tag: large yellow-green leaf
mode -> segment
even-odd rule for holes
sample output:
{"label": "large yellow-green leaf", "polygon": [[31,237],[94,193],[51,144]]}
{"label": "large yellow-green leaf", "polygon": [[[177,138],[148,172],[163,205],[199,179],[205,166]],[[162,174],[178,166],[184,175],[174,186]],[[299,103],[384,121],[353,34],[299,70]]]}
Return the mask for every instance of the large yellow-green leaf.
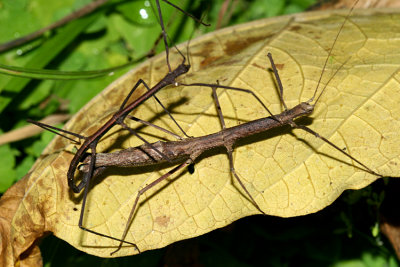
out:
{"label": "large yellow-green leaf", "polygon": [[[384,176],[399,176],[400,150],[400,88],[399,84],[400,50],[400,15],[391,11],[357,11],[346,24],[335,47],[322,80],[324,84],[343,61],[349,60],[329,84],[310,119],[301,121],[376,171]],[[182,81],[212,83],[218,80],[222,84],[252,89],[275,114],[282,111],[266,54],[271,52],[279,69],[284,88],[284,97],[289,107],[309,99],[314,92],[325,60],[347,11],[333,13],[311,13],[259,21],[220,31],[192,41],[190,49],[192,70]],[[283,127],[279,129],[244,140],[236,147],[234,155],[235,167],[246,187],[266,214],[288,217],[303,215],[315,212],[329,205],[345,190],[365,187],[378,178],[354,166],[352,161],[313,136],[304,132]],[[225,151],[221,149],[209,153],[197,160],[193,175],[185,171],[146,193],[132,223],[126,240],[136,243],[142,251],[158,248],[179,240],[194,237],[226,225],[238,219],[258,212],[230,175],[228,161]],[[24,180],[22,197],[12,210],[12,226],[9,234],[13,251],[3,246],[3,257],[15,258],[28,248],[36,238],[50,231],[79,249],[99,256],[108,257],[119,243],[79,230],[78,225],[82,196],[71,193],[67,186],[66,173],[75,148],[66,140],[56,137]],[[129,213],[138,189],[166,172],[170,167],[160,167],[128,169],[114,168],[97,180],[89,195],[84,225],[93,230],[119,238],[122,234]],[[136,81],[141,78],[153,86],[167,71],[163,55],[143,64],[112,84],[82,109],[67,125],[66,129],[86,135],[91,134],[111,116]],[[164,89],[157,95],[170,110],[189,135],[199,136],[219,131],[220,126],[209,88],[188,87]],[[267,116],[267,112],[248,94],[218,91],[222,108],[229,126]],[[141,144],[138,140],[117,127],[99,143],[98,152],[109,152]],[[176,128],[152,99],[133,113],[137,116],[179,133]],[[139,127],[149,141],[172,138],[149,127]],[[137,254],[133,247],[125,246],[114,256]],[[172,57],[175,67],[181,60],[175,53]],[[143,93],[145,89],[140,90],[133,97]]]}

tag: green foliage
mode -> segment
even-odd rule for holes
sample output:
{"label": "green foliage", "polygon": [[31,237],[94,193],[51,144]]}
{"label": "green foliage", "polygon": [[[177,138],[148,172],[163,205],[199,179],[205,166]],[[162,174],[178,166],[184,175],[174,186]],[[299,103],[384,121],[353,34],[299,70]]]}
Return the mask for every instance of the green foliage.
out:
{"label": "green foliage", "polygon": [[16,176],[15,163],[15,151],[7,144],[8,145],[4,145],[0,146],[0,157],[2,162],[2,166],[0,169],[0,190],[3,192],[9,187],[12,185],[15,180]]}

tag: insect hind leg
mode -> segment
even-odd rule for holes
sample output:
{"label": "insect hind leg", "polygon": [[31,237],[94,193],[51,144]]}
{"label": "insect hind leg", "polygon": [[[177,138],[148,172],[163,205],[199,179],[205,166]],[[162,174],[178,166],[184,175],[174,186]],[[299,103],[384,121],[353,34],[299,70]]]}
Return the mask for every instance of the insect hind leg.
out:
{"label": "insect hind leg", "polygon": [[[226,144],[224,139],[224,144],[227,151],[230,166],[230,170],[233,175],[252,203],[261,213],[265,215],[265,213],[259,206],[255,200],[247,189],[235,170],[233,158],[233,149],[232,144],[227,143]],[[218,97],[216,93],[216,88],[218,87],[212,87],[212,93],[214,101],[217,111],[220,122],[223,129],[224,131],[226,128],[226,126],[222,112],[222,110],[219,103]],[[218,80],[217,83],[218,85]]]}

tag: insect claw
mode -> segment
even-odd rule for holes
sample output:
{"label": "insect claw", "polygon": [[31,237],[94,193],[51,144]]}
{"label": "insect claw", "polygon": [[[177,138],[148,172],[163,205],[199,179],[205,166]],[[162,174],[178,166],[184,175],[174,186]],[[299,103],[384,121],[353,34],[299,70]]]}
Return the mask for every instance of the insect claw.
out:
{"label": "insect claw", "polygon": [[[133,243],[125,241],[122,242],[127,243],[133,246],[135,249],[136,251],[137,249],[139,255],[141,252],[137,245]],[[111,256],[117,252],[122,248],[122,243],[121,243],[116,250],[110,253],[110,257]]]}

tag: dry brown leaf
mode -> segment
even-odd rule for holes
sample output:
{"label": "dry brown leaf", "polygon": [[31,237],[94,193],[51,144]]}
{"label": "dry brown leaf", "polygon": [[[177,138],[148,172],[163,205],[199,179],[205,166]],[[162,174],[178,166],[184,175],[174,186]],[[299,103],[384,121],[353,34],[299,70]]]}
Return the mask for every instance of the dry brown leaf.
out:
{"label": "dry brown leaf", "polygon": [[[340,64],[351,57],[349,61],[330,83],[310,120],[303,120],[312,128],[379,173],[389,176],[399,176],[400,152],[400,106],[399,68],[400,64],[400,14],[382,10],[356,11],[345,26],[329,61],[323,83],[327,81]],[[284,88],[284,97],[289,107],[309,99],[315,90],[323,63],[347,11],[331,13],[320,12],[262,20],[222,30],[192,41],[190,51],[193,71],[184,78],[185,82],[220,83],[254,90],[274,113],[280,113],[281,109],[271,73],[267,71],[267,52],[271,52],[278,65]],[[289,217],[313,213],[331,204],[344,190],[363,188],[378,178],[355,167],[349,159],[314,137],[301,131],[285,128],[247,139],[235,149],[234,158],[236,169],[247,188],[263,210],[268,214]],[[126,240],[136,243],[142,251],[163,247],[173,242],[197,236],[226,225],[238,219],[258,212],[241,191],[230,175],[227,157],[222,149],[201,158],[195,164],[195,173],[190,175],[186,170],[144,195]],[[2,230],[3,242],[9,240],[12,248],[3,248],[3,263],[10,265],[40,237],[47,232],[52,232],[82,251],[107,258],[119,243],[80,230],[77,225],[81,206],[81,195],[74,195],[67,186],[66,172],[73,155],[73,144],[56,136],[32,169],[32,173],[6,193],[2,199]],[[97,180],[89,195],[84,225],[90,229],[116,237],[121,237],[130,210],[139,187],[165,173],[169,168],[154,168],[127,169],[115,168]],[[153,85],[166,73],[164,58],[161,54],[120,78],[89,103],[67,124],[66,129],[85,135],[93,133],[114,112],[139,77]],[[220,127],[209,88],[165,88],[157,95],[170,110],[189,135],[198,136],[219,131]],[[228,127],[269,115],[250,96],[239,93],[219,91],[220,101]],[[102,139],[97,150],[109,152],[140,144],[139,140],[116,128]],[[138,117],[179,133],[176,128],[153,100],[149,100],[133,113]],[[149,141],[171,138],[153,129],[141,127]],[[131,255],[138,252],[132,247],[124,246],[115,256]],[[6,204],[3,199],[15,195],[11,212],[5,211]],[[179,63],[179,56],[172,54],[175,64]],[[134,97],[143,93],[143,89],[135,93]],[[11,221],[11,229],[5,225]]]}

